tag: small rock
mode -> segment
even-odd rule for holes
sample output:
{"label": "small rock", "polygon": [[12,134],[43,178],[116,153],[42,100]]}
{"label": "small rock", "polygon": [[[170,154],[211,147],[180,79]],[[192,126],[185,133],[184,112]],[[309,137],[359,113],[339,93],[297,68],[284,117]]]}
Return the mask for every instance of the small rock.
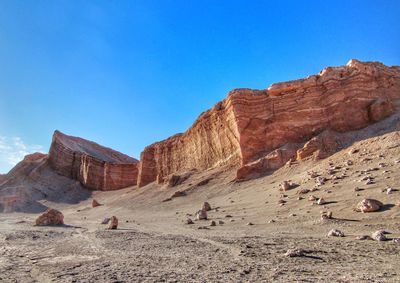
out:
{"label": "small rock", "polygon": [[207,212],[204,210],[200,210],[198,211],[197,211],[195,215],[197,220],[207,220]]}
{"label": "small rock", "polygon": [[216,226],[216,222],[214,220],[210,222],[210,226]]}
{"label": "small rock", "polygon": [[202,210],[209,211],[211,210],[211,207],[209,203],[208,202],[204,202],[202,208]]}
{"label": "small rock", "polygon": [[225,222],[221,220],[219,220],[218,223],[219,225],[223,225]]}
{"label": "small rock", "polygon": [[392,188],[387,188],[386,191],[387,194],[390,194],[394,192],[394,189]]}
{"label": "small rock", "polygon": [[305,256],[305,250],[301,249],[288,249],[286,253],[285,252],[285,256],[290,257],[300,257]]}
{"label": "small rock", "polygon": [[344,237],[344,233],[341,231],[337,229],[333,229],[328,232],[328,236],[339,237]]}
{"label": "small rock", "polygon": [[321,220],[333,219],[331,218],[333,218],[332,214],[333,215],[331,211],[327,211],[329,212],[323,212],[321,215]]}
{"label": "small rock", "polygon": [[326,202],[323,198],[319,198],[317,202],[318,205],[322,205],[326,204]]}
{"label": "small rock", "polygon": [[108,229],[117,229],[118,225],[118,221],[117,217],[113,216],[112,216],[110,220],[110,223]]}
{"label": "small rock", "polygon": [[193,220],[191,218],[187,218],[186,223],[186,224],[191,225],[189,224],[194,224]]}
{"label": "small rock", "polygon": [[250,226],[255,225],[251,222],[248,222],[247,225]]}
{"label": "small rock", "polygon": [[101,223],[102,224],[108,224],[110,220],[110,218],[106,217],[106,219],[105,217]]}
{"label": "small rock", "polygon": [[291,185],[288,181],[283,181],[281,185],[281,189],[284,191],[286,191],[290,189],[291,189],[292,186]]}
{"label": "small rock", "polygon": [[384,231],[380,230],[378,231],[377,231],[372,234],[372,238],[377,241],[384,241],[388,240],[386,236],[385,235]]}
{"label": "small rock", "polygon": [[269,223],[273,223],[277,222],[273,219],[269,220]]}
{"label": "small rock", "polygon": [[395,243],[400,244],[400,238],[394,238],[391,240]]}
{"label": "small rock", "polygon": [[225,214],[225,218],[232,218],[232,215],[228,215],[230,214],[226,215]]}
{"label": "small rock", "polygon": [[310,201],[314,201],[318,199],[313,195],[312,195],[307,199]]}
{"label": "small rock", "polygon": [[101,206],[101,205],[97,200],[93,199],[92,201],[92,205],[93,209],[95,207]]}

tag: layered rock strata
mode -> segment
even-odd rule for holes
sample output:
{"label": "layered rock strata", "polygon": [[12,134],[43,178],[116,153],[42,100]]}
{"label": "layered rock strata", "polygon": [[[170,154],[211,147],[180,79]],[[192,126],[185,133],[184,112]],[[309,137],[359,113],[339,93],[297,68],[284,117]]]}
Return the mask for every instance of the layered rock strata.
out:
{"label": "layered rock strata", "polygon": [[77,180],[83,185],[88,188],[98,190],[114,190],[136,185],[138,173],[138,160],[116,151],[109,148],[104,147],[93,142],[76,137],[68,136],[58,131],[55,131],[49,153],[48,161],[51,167],[58,173],[66,177]]}
{"label": "layered rock strata", "polygon": [[[191,128],[184,133],[146,147],[142,153],[139,169],[138,185],[143,186],[156,180],[162,180],[169,175],[194,169],[202,170],[217,166],[226,165],[238,166],[238,180],[257,176],[266,171],[278,168],[290,160],[303,159],[311,155],[322,158],[333,151],[337,143],[331,134],[321,134],[325,131],[342,133],[362,128],[387,117],[395,111],[395,101],[400,98],[400,66],[389,67],[377,62],[362,62],[352,59],[346,66],[326,68],[318,74],[304,79],[274,84],[265,90],[237,89],[230,92],[226,99],[218,103],[211,109],[201,114]],[[310,139],[303,149],[303,144]]]}

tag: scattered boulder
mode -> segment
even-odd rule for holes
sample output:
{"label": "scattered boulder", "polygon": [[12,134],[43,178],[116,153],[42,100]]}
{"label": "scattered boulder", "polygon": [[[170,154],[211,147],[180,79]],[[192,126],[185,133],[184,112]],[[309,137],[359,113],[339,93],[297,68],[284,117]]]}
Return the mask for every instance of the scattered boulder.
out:
{"label": "scattered boulder", "polygon": [[297,151],[297,160],[302,160],[308,157],[313,156],[313,160],[323,159],[331,155],[336,152],[339,147],[339,141],[336,132],[330,130],[326,130],[314,137],[306,143],[302,148]]}
{"label": "scattered boulder", "polygon": [[209,203],[208,202],[204,202],[203,205],[202,210],[209,211],[211,210],[211,207]]}
{"label": "scattered boulder", "polygon": [[317,202],[318,205],[322,205],[326,204],[326,202],[323,198],[319,198]]}
{"label": "scattered boulder", "polygon": [[93,209],[95,207],[101,206],[101,204],[95,199],[93,199],[92,201],[92,205]]}
{"label": "scattered boulder", "polygon": [[174,187],[179,185],[186,181],[193,173],[193,171],[188,171],[190,172],[186,172],[181,175],[175,174],[173,174],[169,176],[165,179],[165,183],[166,183],[168,187]]}
{"label": "scattered boulder", "polygon": [[102,224],[108,224],[110,220],[110,218],[106,217],[106,219],[105,217],[101,223]]}
{"label": "scattered boulder", "polygon": [[284,191],[286,191],[292,188],[292,186],[289,181],[283,181],[281,185],[281,189]]}
{"label": "scattered boulder", "polygon": [[337,229],[333,229],[328,232],[328,236],[339,237],[343,237],[345,236],[343,232]]}
{"label": "scattered boulder", "polygon": [[318,200],[316,199],[318,198],[313,195],[311,195],[308,199],[309,201],[313,201]]}
{"label": "scattered boulder", "polygon": [[288,249],[286,253],[285,252],[285,256],[290,257],[301,257],[305,256],[306,252],[305,250],[301,249]]}
{"label": "scattered boulder", "polygon": [[355,211],[365,213],[379,211],[383,205],[380,201],[373,199],[364,199],[358,203],[355,209]]}
{"label": "scattered boulder", "polygon": [[197,220],[207,220],[207,213],[206,211],[202,209],[202,210],[197,211],[195,215]]}
{"label": "scattered boulder", "polygon": [[55,209],[48,209],[47,211],[42,214],[36,219],[35,224],[37,226],[59,225],[63,225],[64,223],[63,218],[64,220],[64,218],[63,214],[59,211]]}
{"label": "scattered boulder", "polygon": [[118,225],[118,220],[116,216],[112,216],[110,219],[110,223],[108,229],[117,229]]}
{"label": "scattered boulder", "polygon": [[321,220],[333,219],[331,218],[333,218],[332,214],[333,215],[331,211],[327,211],[329,212],[323,212],[321,215]]}
{"label": "scattered boulder", "polygon": [[385,231],[380,230],[375,232],[372,235],[372,239],[376,240],[377,241],[387,241],[388,239],[385,235]]}

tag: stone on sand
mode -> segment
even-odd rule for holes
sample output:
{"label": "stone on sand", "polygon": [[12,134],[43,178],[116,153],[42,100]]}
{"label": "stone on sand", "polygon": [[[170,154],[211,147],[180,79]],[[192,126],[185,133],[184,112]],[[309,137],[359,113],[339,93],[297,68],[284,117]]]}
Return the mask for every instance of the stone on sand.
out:
{"label": "stone on sand", "polygon": [[101,206],[101,204],[95,199],[93,199],[92,201],[92,205],[93,209],[95,207]]}
{"label": "stone on sand", "polygon": [[118,220],[116,216],[112,216],[110,220],[110,223],[108,229],[117,229],[118,225]]}
{"label": "stone on sand", "polygon": [[209,211],[211,210],[211,206],[208,202],[204,202],[202,208],[202,210]]}
{"label": "stone on sand", "polygon": [[35,224],[37,226],[57,225],[63,225],[64,223],[63,218],[64,220],[64,218],[63,214],[59,211],[55,209],[49,209],[41,215],[36,219]]}
{"label": "stone on sand", "polygon": [[286,253],[285,252],[285,256],[290,257],[300,257],[305,256],[305,250],[301,249],[288,249]]}
{"label": "stone on sand", "polygon": [[339,237],[343,237],[345,236],[343,232],[337,229],[333,229],[328,232],[328,236]]}
{"label": "stone on sand", "polygon": [[358,203],[355,209],[355,211],[365,213],[379,211],[383,205],[380,201],[373,199],[364,199]]}
{"label": "stone on sand", "polygon": [[202,209],[202,210],[197,211],[195,215],[196,215],[196,219],[199,220],[207,220],[207,213],[206,211]]}

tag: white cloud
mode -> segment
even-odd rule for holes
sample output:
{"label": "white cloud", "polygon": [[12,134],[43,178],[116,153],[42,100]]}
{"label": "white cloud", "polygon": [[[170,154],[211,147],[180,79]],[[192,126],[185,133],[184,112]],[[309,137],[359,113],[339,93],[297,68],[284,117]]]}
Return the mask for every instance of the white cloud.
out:
{"label": "white cloud", "polygon": [[19,137],[10,137],[0,136],[0,173],[6,173],[14,166],[23,159],[25,155],[30,154],[36,152],[44,152],[42,145],[29,145],[25,144],[23,140]]}

